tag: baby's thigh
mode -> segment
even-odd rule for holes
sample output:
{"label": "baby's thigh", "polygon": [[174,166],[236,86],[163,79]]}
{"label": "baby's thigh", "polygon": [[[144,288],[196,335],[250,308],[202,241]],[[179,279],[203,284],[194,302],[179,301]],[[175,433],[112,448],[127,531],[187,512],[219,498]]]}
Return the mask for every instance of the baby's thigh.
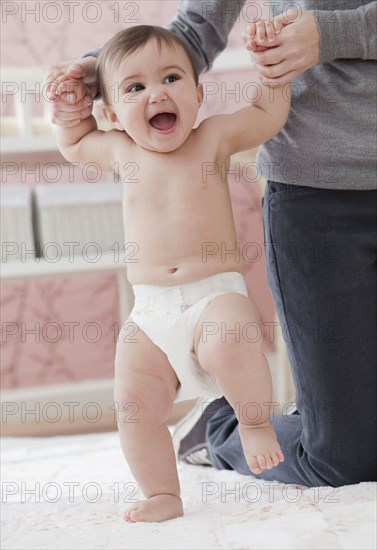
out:
{"label": "baby's thigh", "polygon": [[162,350],[152,342],[144,332],[131,319],[123,325],[118,338],[115,361],[115,377],[114,400],[120,411],[124,410],[132,404],[138,412],[137,416],[149,416],[164,422],[169,418],[179,384],[176,374]]}

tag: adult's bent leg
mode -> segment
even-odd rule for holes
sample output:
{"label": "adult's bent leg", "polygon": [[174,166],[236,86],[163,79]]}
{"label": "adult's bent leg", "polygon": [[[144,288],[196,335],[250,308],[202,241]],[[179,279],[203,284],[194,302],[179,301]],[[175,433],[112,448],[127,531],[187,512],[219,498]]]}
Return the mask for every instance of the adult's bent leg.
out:
{"label": "adult's bent leg", "polygon": [[[376,479],[376,397],[376,191],[343,191],[321,190],[269,182],[264,200],[264,214],[266,253],[269,281],[286,342],[296,389],[296,399],[299,415],[275,418],[274,426],[286,460],[271,471],[265,471],[257,477],[289,483],[301,483],[309,486],[328,485],[338,486]],[[249,473],[240,445],[236,419],[225,403],[210,420],[208,426],[208,440],[212,463],[218,468],[229,468],[245,473]]]}

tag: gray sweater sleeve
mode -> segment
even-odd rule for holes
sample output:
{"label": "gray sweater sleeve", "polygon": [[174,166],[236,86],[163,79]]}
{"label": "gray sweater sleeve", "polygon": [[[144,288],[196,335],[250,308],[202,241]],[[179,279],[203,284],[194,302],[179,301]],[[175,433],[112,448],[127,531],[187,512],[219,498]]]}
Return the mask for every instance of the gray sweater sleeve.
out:
{"label": "gray sweater sleeve", "polygon": [[313,10],[318,24],[320,36],[320,63],[330,62],[336,59],[359,59],[368,60],[377,59],[377,0],[354,9],[334,11]]}
{"label": "gray sweater sleeve", "polygon": [[199,72],[208,71],[214,60],[219,53],[225,49],[229,33],[238,17],[246,0],[181,0],[178,7],[178,11],[176,16],[166,27],[177,35],[186,43],[193,55]]}

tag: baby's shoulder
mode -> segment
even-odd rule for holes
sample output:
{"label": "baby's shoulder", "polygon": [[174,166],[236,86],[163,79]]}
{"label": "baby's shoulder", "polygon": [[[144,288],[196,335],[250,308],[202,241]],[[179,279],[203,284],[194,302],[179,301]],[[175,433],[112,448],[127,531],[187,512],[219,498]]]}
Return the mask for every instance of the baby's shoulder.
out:
{"label": "baby's shoulder", "polygon": [[198,126],[196,130],[198,133],[204,137],[209,138],[213,141],[221,142],[223,132],[224,128],[224,124],[226,124],[227,115],[213,115],[203,120]]}
{"label": "baby's shoulder", "polygon": [[199,142],[202,150],[210,148],[214,152],[217,157],[216,152],[220,149],[222,142],[224,127],[226,116],[224,115],[214,115],[209,117],[208,117],[202,121],[195,130],[195,138],[198,144]]}
{"label": "baby's shoulder", "polygon": [[116,129],[112,129],[104,132],[104,134],[108,143],[112,148],[115,156],[119,156],[120,154],[122,157],[124,153],[130,153],[134,144],[132,140],[126,132],[117,130]]}

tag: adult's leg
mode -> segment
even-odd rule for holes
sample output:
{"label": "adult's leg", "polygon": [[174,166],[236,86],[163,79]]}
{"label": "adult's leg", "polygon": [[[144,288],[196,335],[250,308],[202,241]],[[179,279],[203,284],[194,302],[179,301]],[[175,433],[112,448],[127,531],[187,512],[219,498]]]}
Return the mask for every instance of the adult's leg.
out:
{"label": "adult's leg", "polygon": [[[266,258],[270,285],[287,345],[296,391],[296,400],[299,414],[275,418],[273,424],[286,460],[271,471],[264,471],[257,477],[289,483],[300,483],[310,486],[327,485],[338,486],[376,479],[376,209],[377,191],[344,191],[322,190],[268,182],[264,202]],[[250,473],[242,452],[236,420],[228,404],[224,403],[209,421],[207,432],[211,461],[218,468],[234,469],[245,474]]]}

